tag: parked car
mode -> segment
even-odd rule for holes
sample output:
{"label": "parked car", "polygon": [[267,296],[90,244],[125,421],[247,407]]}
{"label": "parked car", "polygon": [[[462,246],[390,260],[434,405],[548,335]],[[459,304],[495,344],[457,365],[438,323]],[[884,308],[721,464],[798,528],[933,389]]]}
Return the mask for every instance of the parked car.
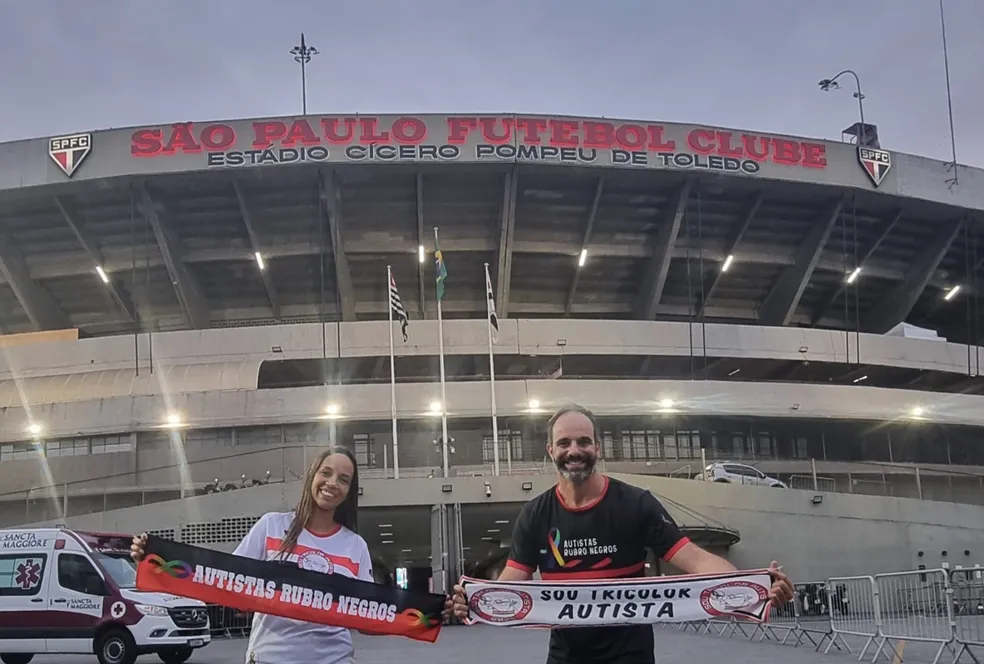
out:
{"label": "parked car", "polygon": [[715,462],[707,466],[702,473],[698,474],[694,479],[724,483],[730,483],[781,488],[787,488],[786,484],[778,479],[767,475],[754,467],[742,464],[729,462]]}

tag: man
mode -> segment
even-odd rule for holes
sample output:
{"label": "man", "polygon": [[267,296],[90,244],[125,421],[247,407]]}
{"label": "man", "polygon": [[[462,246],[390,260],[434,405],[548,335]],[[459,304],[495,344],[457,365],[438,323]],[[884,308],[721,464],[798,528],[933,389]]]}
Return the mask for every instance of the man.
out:
{"label": "man", "polygon": [[[581,581],[645,576],[646,549],[687,574],[711,574],[737,571],[731,563],[698,547],[682,534],[663,506],[650,492],[594,472],[599,453],[596,420],[590,411],[575,404],[559,409],[549,421],[547,451],[557,467],[559,477],[556,486],[525,504],[514,527],[511,553],[498,581],[509,582],[530,580],[538,568],[543,580]],[[655,664],[654,632],[651,625],[554,629],[551,633],[547,664]],[[774,560],[769,570],[773,580],[770,597],[777,606],[792,599],[793,587]],[[453,600],[454,612],[461,619],[469,614],[464,588],[456,586]],[[564,555],[564,548],[578,548],[576,559]]]}

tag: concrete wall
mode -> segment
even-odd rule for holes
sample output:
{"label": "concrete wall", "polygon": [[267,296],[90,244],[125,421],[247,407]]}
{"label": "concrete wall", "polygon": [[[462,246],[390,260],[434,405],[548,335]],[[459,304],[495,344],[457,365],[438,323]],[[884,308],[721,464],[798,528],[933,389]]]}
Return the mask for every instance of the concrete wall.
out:
{"label": "concrete wall", "polygon": [[[932,568],[947,560],[952,565],[979,562],[984,558],[984,507],[896,498],[826,494],[821,504],[812,503],[813,492],[706,484],[682,480],[623,475],[615,476],[652,490],[655,494],[740,531],[741,541],[726,554],[738,567],[749,568],[767,565],[773,558],[780,561],[797,582],[820,580],[836,575],[868,574],[917,568],[920,563]],[[179,528],[183,524],[215,521],[232,516],[257,516],[268,511],[290,509],[300,488],[294,483],[260,488],[70,518],[69,527],[131,532],[153,529]],[[364,507],[395,505],[432,505],[444,502],[477,503],[524,501],[551,486],[555,478],[548,476],[526,477],[454,478],[447,480],[414,479],[366,482],[360,504]],[[492,484],[493,498],[485,498],[484,482]],[[523,482],[533,482],[533,491],[522,491]],[[450,494],[442,491],[443,484],[453,485]]]}
{"label": "concrete wall", "polygon": [[[984,427],[984,396],[867,387],[812,384],[750,383],[726,381],[621,380],[561,380],[539,379],[496,382],[498,414],[504,417],[531,415],[530,400],[536,399],[545,413],[561,404],[575,400],[602,415],[636,415],[659,412],[661,399],[670,398],[676,400],[675,412],[694,416],[812,418],[887,422],[907,418],[916,405],[924,409],[919,421]],[[48,438],[165,429],[169,412],[176,412],[189,427],[206,428],[324,421],[326,404],[339,404],[341,419],[386,421],[390,419],[390,385],[363,385],[247,390],[128,397],[0,410],[0,441],[23,441],[29,421],[42,423]],[[447,412],[451,418],[486,418],[489,412],[489,383],[482,381],[449,383]],[[398,384],[395,391],[399,420],[435,420],[429,404],[440,399],[440,385],[435,382]]]}
{"label": "concrete wall", "polygon": [[[524,319],[502,319],[495,354],[562,356],[566,354],[686,356],[705,354],[710,357],[803,360],[814,362],[853,362],[927,370],[967,374],[968,350],[967,345],[867,334],[850,334],[850,357],[845,350],[845,332],[815,329],[708,324],[701,330],[686,323],[668,322]],[[322,326],[315,323],[258,327],[169,332],[153,335],[153,356],[156,372],[173,365],[258,362],[265,360],[316,359],[323,357]],[[149,373],[149,343],[147,335],[140,335],[136,357],[133,336],[105,337],[20,346],[0,354],[0,380],[116,370],[132,371],[138,363],[142,373]],[[325,327],[328,357],[372,357],[389,355],[387,322],[330,323]],[[484,320],[450,320],[444,322],[445,355],[487,355],[488,347]],[[408,343],[398,343],[396,353],[400,356],[438,355],[437,322],[425,320],[410,322]],[[256,387],[244,376],[239,388]],[[984,359],[984,347],[970,350]],[[162,380],[159,390],[173,389]]]}

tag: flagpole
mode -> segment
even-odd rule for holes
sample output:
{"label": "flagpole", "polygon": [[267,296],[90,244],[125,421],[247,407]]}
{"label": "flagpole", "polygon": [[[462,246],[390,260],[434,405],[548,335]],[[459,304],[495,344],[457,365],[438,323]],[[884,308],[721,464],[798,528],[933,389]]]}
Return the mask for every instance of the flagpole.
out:
{"label": "flagpole", "polygon": [[392,437],[393,457],[394,479],[399,479],[398,434],[396,402],[395,359],[393,325],[393,303],[391,299],[390,289],[392,288],[393,280],[391,266],[387,265],[387,304],[389,324],[390,363],[391,377],[391,403]]}
{"label": "flagpole", "polygon": [[[494,453],[493,458],[494,467],[493,474],[496,476],[500,475],[499,432],[497,422],[497,416],[495,386],[495,378],[493,344],[491,318],[492,312],[488,310],[486,325],[487,329],[490,367],[490,381],[491,411]],[[486,283],[491,284],[488,263],[484,263],[485,269]],[[488,300],[487,307],[491,307],[492,303]]]}
{"label": "flagpole", "polygon": [[[437,308],[439,331],[440,380],[441,382],[441,395],[442,441],[443,477],[449,477],[448,440],[447,415],[446,383],[444,349],[442,307],[442,297],[437,297]],[[435,247],[439,246],[438,241],[438,228],[434,226]]]}

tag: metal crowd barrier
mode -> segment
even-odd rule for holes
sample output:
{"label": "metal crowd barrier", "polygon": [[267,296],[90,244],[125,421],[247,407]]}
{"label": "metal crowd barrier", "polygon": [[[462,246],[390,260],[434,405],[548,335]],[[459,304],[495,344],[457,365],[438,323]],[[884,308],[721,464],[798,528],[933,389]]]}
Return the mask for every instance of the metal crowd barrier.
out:
{"label": "metal crowd barrier", "polygon": [[239,638],[248,636],[251,630],[253,614],[244,612],[224,606],[209,604],[207,606],[210,630],[213,637]]}
{"label": "metal crowd barrier", "polygon": [[[815,651],[854,653],[848,637],[859,650],[857,660],[917,661],[938,664],[946,651],[952,655],[951,664],[965,662],[984,663],[984,592],[984,568],[918,570],[865,576],[835,577],[823,582],[796,584],[793,600],[783,607],[772,610],[768,623],[756,624],[738,620],[715,619],[664,626],[668,628],[727,637],[739,636],[751,641],[769,641],[794,647],[810,644]],[[915,659],[903,650],[907,643],[924,644],[933,648],[929,655]]]}
{"label": "metal crowd barrier", "polygon": [[[762,624],[722,619],[662,625],[667,628],[726,637],[738,636],[748,640],[800,647],[809,643],[815,651],[829,653],[833,649],[846,654],[854,652],[846,637],[862,643],[856,660],[861,661],[872,652],[869,661],[914,661],[903,657],[904,643],[923,643],[936,648],[931,664],[938,664],[946,650],[953,655],[952,664],[968,661],[984,664],[978,653],[984,653],[984,567],[920,570],[864,576],[836,577],[820,582],[796,584],[792,601],[770,613],[769,622]],[[212,636],[232,638],[249,636],[253,614],[218,605],[208,605]]]}

